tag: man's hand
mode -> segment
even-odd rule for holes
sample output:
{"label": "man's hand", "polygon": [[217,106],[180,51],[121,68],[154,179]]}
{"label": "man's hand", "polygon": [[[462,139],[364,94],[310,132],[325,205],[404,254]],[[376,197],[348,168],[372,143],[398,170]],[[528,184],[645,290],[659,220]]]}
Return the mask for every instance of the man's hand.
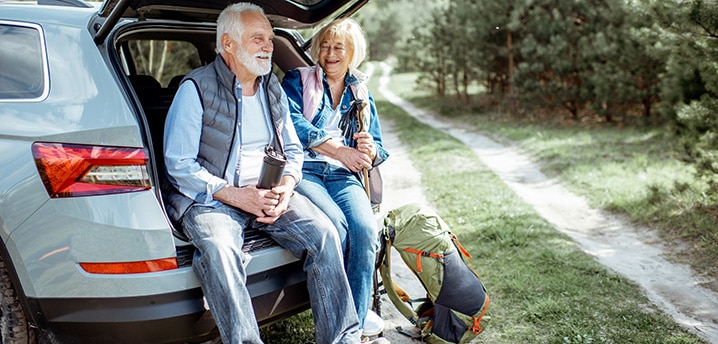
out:
{"label": "man's hand", "polygon": [[254,186],[247,186],[239,188],[230,186],[226,186],[213,194],[214,199],[257,216],[257,222],[271,224],[287,210],[288,203],[296,183],[293,177],[285,175],[279,185],[271,189],[259,189]]}
{"label": "man's hand", "polygon": [[269,224],[275,222],[277,218],[286,212],[288,205],[296,184],[296,180],[290,176],[283,176],[279,185],[270,190],[273,195],[273,197],[276,196],[276,205],[267,210],[263,210],[262,216],[257,217],[257,222]]}

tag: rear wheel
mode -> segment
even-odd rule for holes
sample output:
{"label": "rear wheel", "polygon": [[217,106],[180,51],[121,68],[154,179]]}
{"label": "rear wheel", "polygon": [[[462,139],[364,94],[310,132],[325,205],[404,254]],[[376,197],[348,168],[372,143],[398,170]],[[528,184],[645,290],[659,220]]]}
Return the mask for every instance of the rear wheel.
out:
{"label": "rear wheel", "polygon": [[33,330],[29,325],[25,316],[21,302],[11,280],[4,260],[0,257],[0,291],[2,294],[0,298],[0,343],[5,344],[36,344],[36,339]]}

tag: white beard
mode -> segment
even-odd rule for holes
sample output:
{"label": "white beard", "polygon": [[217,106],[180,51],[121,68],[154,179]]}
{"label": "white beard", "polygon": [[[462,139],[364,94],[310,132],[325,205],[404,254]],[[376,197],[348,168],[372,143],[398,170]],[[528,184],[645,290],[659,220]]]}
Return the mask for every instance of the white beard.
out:
{"label": "white beard", "polygon": [[[259,52],[251,55],[242,49],[238,49],[236,56],[239,62],[245,66],[250,72],[258,76],[268,74],[271,70],[271,53],[267,53]],[[266,62],[257,58],[261,57],[267,57]]]}

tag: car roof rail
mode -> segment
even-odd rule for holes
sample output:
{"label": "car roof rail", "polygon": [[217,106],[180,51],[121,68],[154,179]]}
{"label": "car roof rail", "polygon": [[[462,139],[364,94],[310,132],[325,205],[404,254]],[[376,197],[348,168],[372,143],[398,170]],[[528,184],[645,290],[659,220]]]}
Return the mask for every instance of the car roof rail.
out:
{"label": "car roof rail", "polygon": [[40,5],[66,6],[75,7],[79,7],[90,8],[94,6],[92,5],[87,2],[83,0],[39,0],[36,2]]}

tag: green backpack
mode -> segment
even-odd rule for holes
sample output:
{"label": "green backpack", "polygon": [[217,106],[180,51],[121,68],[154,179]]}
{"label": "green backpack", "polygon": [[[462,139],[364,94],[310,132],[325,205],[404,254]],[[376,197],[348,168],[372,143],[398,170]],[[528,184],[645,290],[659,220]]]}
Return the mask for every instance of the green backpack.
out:
{"label": "green backpack", "polygon": [[[467,343],[483,330],[482,321],[489,303],[489,297],[478,275],[471,266],[467,258],[471,258],[444,221],[432,210],[416,204],[408,204],[388,212],[384,220],[383,237],[383,245],[378,261],[382,284],[388,296],[397,309],[413,324],[419,328],[421,340],[430,343]],[[391,279],[390,255],[392,246],[398,251],[402,259],[420,280],[427,294],[427,298],[411,299],[402,288]],[[411,331],[397,329],[402,333],[411,335]],[[421,302],[416,308],[412,309],[413,302]]]}

